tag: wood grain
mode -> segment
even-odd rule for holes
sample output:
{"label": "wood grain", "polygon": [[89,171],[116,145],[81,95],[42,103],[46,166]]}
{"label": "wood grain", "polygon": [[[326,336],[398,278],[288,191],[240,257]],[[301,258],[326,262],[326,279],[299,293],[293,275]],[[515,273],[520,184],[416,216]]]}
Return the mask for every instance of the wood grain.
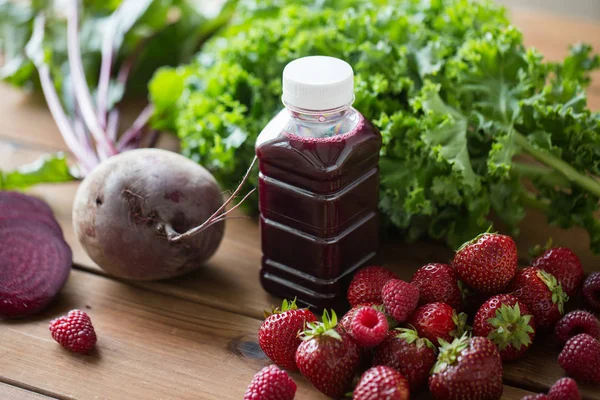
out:
{"label": "wood grain", "polygon": [[30,391],[25,389],[0,382],[0,399],[13,400],[44,400],[53,399],[53,397],[46,396],[41,394]]}

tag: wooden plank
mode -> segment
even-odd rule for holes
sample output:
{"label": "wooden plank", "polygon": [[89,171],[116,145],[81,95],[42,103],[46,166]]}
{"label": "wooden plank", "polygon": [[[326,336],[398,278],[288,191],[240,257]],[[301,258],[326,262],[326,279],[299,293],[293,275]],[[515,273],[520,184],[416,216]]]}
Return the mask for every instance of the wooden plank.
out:
{"label": "wooden plank", "polygon": [[[149,398],[174,399],[240,399],[254,374],[268,362],[255,341],[261,321],[168,296],[160,295],[83,272],[73,271],[66,286],[53,305],[42,314],[23,321],[4,321],[0,334],[3,361],[0,365],[0,376],[4,380],[16,381],[65,398],[87,399],[96,397],[116,399]],[[61,348],[51,337],[48,331],[48,321],[74,308],[85,309],[91,317],[98,335],[97,349],[89,356],[73,354]],[[304,380],[294,375],[299,387],[298,399],[324,399]]]}
{"label": "wooden plank", "polygon": [[[65,288],[50,308],[36,317],[21,321],[5,321],[0,337],[2,344],[3,361],[0,365],[0,379],[15,381],[54,394],[59,397],[80,399],[98,397],[115,399],[147,398],[174,399],[240,399],[253,375],[268,362],[258,347],[256,334],[261,321],[168,296],[161,295],[79,271],[73,271]],[[98,335],[97,348],[88,356],[69,353],[52,340],[47,329],[48,321],[73,308],[85,309],[91,317]],[[326,399],[298,374],[292,375],[299,387],[296,399]],[[523,391],[507,387],[505,399],[520,399]]]}
{"label": "wooden plank", "polygon": [[50,397],[37,393],[15,386],[1,382],[0,383],[0,399],[15,400],[38,400],[53,399],[53,397]]}

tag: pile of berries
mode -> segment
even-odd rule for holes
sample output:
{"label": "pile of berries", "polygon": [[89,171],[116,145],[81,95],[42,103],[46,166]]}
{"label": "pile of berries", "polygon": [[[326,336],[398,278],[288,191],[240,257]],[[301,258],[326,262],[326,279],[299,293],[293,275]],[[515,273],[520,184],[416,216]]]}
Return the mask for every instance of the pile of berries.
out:
{"label": "pile of berries", "polygon": [[530,348],[537,334],[552,332],[563,346],[558,362],[571,378],[562,378],[547,393],[525,398],[570,400],[581,399],[575,380],[600,385],[600,322],[592,313],[579,310],[564,314],[564,304],[583,287],[583,295],[592,310],[600,311],[600,273],[591,274],[584,283],[584,271],[577,256],[568,248],[548,248],[531,262],[531,266],[518,270],[516,244],[509,236],[485,232],[464,245],[457,251],[451,264],[428,264],[420,268],[407,283],[393,272],[379,266],[366,267],[355,274],[347,293],[351,308],[339,321],[334,311],[325,311],[320,322],[310,310],[297,308],[294,302],[285,301],[282,307],[266,318],[259,332],[259,345],[275,365],[267,366],[257,374],[247,390],[245,400],[292,400],[297,386],[285,371],[298,371],[320,391],[331,398],[350,396],[356,400],[402,400],[427,387],[434,399],[501,399],[503,362],[518,359]]}

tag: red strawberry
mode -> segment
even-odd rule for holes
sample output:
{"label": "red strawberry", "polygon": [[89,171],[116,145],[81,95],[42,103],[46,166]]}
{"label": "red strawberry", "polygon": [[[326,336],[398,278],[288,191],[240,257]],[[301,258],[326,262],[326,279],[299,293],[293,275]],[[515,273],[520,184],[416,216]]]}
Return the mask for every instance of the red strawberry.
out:
{"label": "red strawberry", "polygon": [[515,274],[517,266],[517,250],[515,242],[508,236],[491,233],[484,233],[459,248],[454,257],[453,266],[461,280],[476,291],[492,294],[498,293],[505,289]]}
{"label": "red strawberry", "polygon": [[295,383],[289,375],[284,371],[280,369],[275,365],[271,365],[264,368],[255,375],[247,389],[244,396],[244,400],[293,400],[297,387]]}
{"label": "red strawberry", "polygon": [[408,382],[404,376],[394,369],[384,366],[377,366],[369,369],[361,376],[360,380],[353,393],[353,400],[409,400],[410,394]]}
{"label": "red strawberry", "polygon": [[60,317],[50,322],[49,329],[53,338],[62,346],[74,352],[85,354],[89,352],[94,346],[97,340],[96,334],[90,318],[85,312],[76,309],[68,312],[66,316]]}
{"label": "red strawberry", "polygon": [[276,364],[283,368],[290,370],[297,370],[295,359],[296,348],[302,343],[297,334],[303,330],[306,323],[318,320],[313,313],[307,309],[298,309],[294,300],[290,302],[284,299],[281,309],[275,309],[273,314],[266,318],[259,330],[258,337],[259,344],[264,353]]}
{"label": "red strawberry", "polygon": [[591,336],[584,333],[575,336],[568,340],[563,349],[559,355],[558,361],[560,365],[567,373],[567,374],[575,379],[595,384],[600,384],[600,342]]}
{"label": "red strawberry", "polygon": [[296,363],[300,371],[315,387],[326,395],[333,398],[341,397],[347,390],[351,384],[360,362],[360,348],[352,337],[342,330],[336,330],[337,320],[335,312],[331,311],[331,318],[325,310],[321,323],[307,323],[307,329],[301,334],[302,342],[296,352]]}
{"label": "red strawberry", "polygon": [[462,310],[463,306],[463,293],[461,289],[462,284],[453,268],[446,264],[432,263],[424,266],[415,272],[410,282],[418,288],[420,293],[419,304],[422,305],[437,302],[442,302],[448,304],[457,310]]}
{"label": "red strawberry", "polygon": [[547,249],[543,254],[532,261],[531,265],[541,269],[555,276],[557,280],[562,286],[564,292],[569,296],[573,296],[580,287],[584,277],[584,272],[580,261],[578,257],[574,252],[567,248],[561,247]]}
{"label": "red strawberry", "polygon": [[354,276],[350,284],[347,295],[349,302],[353,306],[368,303],[382,303],[381,292],[382,288],[389,280],[398,278],[398,276],[393,272],[379,266],[368,266],[358,271]]}
{"label": "red strawberry", "polygon": [[581,333],[586,333],[600,341],[600,321],[592,314],[586,311],[577,310],[568,313],[558,322],[555,328],[556,337],[561,344],[566,343],[571,337]]}
{"label": "red strawberry", "polygon": [[502,378],[502,362],[496,346],[488,338],[478,337],[469,338],[464,334],[460,339],[456,339],[451,343],[441,340],[440,353],[432,374],[429,379],[429,388],[435,399],[444,400],[461,400],[466,399],[495,400],[501,398],[503,389]]}
{"label": "red strawberry", "polygon": [[534,267],[527,267],[517,273],[511,286],[512,294],[528,307],[529,311],[534,315],[536,326],[540,329],[552,328],[560,318],[564,311],[564,303],[568,300],[568,296],[563,292],[562,288],[553,275]]}
{"label": "red strawberry", "polygon": [[387,312],[398,322],[404,322],[415,309],[417,306],[419,299],[419,290],[416,286],[399,279],[394,279],[387,282],[382,289],[382,298]]}
{"label": "red strawberry", "polygon": [[356,341],[358,345],[365,348],[369,348],[377,346],[386,338],[388,331],[388,324],[387,319],[384,313],[371,307],[362,307],[356,311],[352,319],[351,324],[350,334]]}
{"label": "red strawberry", "polygon": [[581,400],[581,397],[577,383],[573,379],[569,378],[561,378],[552,386],[548,394],[548,398],[551,400]]}
{"label": "red strawberry", "polygon": [[413,392],[420,388],[426,381],[433,366],[436,360],[435,347],[428,339],[420,338],[414,329],[399,328],[394,331],[375,349],[375,353],[373,359],[373,365],[385,365],[394,368],[403,374],[408,380],[410,387]]}
{"label": "red strawberry", "polygon": [[519,358],[531,346],[535,333],[535,325],[533,319],[526,305],[520,302],[516,297],[509,294],[503,294],[494,296],[484,303],[476,314],[473,326],[473,335],[486,337],[496,344],[499,350],[502,360],[513,360]]}
{"label": "red strawberry", "polygon": [[586,302],[595,312],[600,312],[600,272],[594,272],[589,275],[585,281],[583,287],[583,295]]}
{"label": "red strawberry", "polygon": [[450,341],[455,337],[460,337],[468,327],[466,325],[467,315],[463,313],[457,314],[455,310],[450,306],[444,303],[432,303],[420,307],[410,316],[408,323],[413,326],[421,337],[429,339],[434,345],[439,346],[438,337],[446,341]]}
{"label": "red strawberry", "polygon": [[523,397],[521,400],[548,400],[549,398],[544,394],[534,394],[532,395],[528,395]]}

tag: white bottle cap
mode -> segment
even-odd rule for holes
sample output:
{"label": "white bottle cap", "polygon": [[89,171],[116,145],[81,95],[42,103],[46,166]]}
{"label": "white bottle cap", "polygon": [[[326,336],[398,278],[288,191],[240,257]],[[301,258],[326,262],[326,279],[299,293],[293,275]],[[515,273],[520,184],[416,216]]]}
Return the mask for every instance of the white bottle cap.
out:
{"label": "white bottle cap", "polygon": [[336,58],[323,56],[312,56],[298,59],[291,62],[285,67],[283,74],[283,100],[285,105],[307,110],[329,110],[338,108],[352,103],[354,98],[354,76],[352,68],[347,62]]}

